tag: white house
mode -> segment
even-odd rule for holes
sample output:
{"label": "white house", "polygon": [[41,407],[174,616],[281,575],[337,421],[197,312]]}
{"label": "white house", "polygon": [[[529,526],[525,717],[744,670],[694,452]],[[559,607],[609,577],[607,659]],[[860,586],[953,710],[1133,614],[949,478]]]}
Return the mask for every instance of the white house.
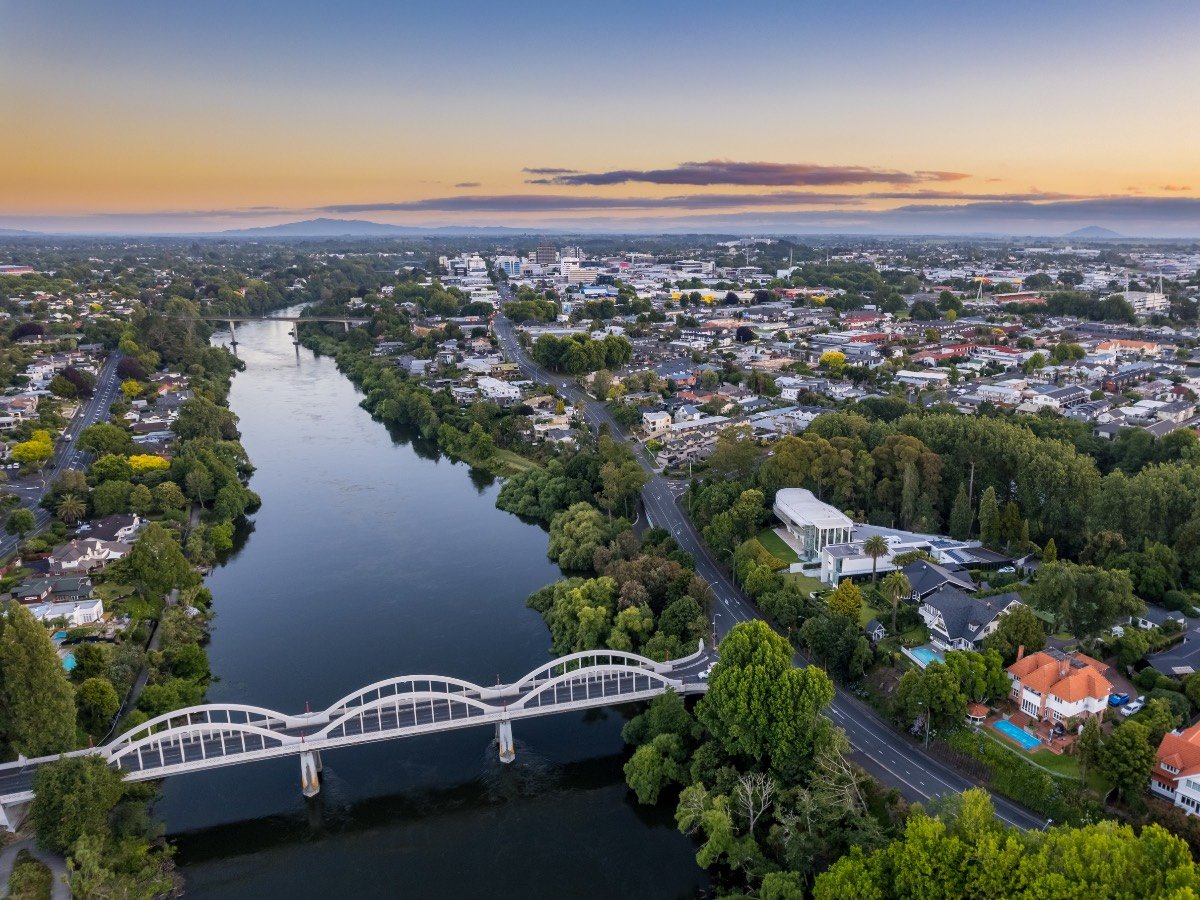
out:
{"label": "white house", "polygon": [[1012,593],[983,598],[970,596],[955,588],[947,585],[935,591],[923,599],[918,611],[929,631],[933,645],[940,650],[978,650],[984,638],[996,629],[1000,615],[1022,604],[1018,594]]}
{"label": "white house", "polygon": [[486,400],[503,407],[512,405],[520,401],[521,392],[516,386],[492,377],[484,376],[477,379],[476,385],[482,397]]}
{"label": "white house", "polygon": [[672,423],[672,417],[667,411],[650,411],[642,413],[642,425],[645,432],[650,435],[655,435],[669,431]]}
{"label": "white house", "polygon": [[1193,815],[1200,814],[1200,722],[1183,730],[1165,734],[1157,751],[1156,763],[1151,773],[1150,787],[1154,794],[1169,799],[1186,813]]}
{"label": "white house", "polygon": [[69,627],[77,627],[99,621],[104,612],[102,600],[97,597],[82,600],[40,603],[27,607],[33,616],[40,622],[50,622],[61,619],[65,620]]}
{"label": "white house", "polygon": [[815,559],[823,548],[830,544],[844,544],[850,541],[853,528],[853,521],[837,509],[816,499],[812,492],[802,488],[785,488],[778,491],[775,498],[774,511],[789,533],[800,539],[804,549],[802,556],[809,560]]}

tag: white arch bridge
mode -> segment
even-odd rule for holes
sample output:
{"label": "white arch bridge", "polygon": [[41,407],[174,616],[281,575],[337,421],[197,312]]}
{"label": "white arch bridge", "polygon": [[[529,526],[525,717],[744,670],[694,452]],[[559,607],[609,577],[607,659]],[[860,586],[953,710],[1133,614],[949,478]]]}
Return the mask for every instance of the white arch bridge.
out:
{"label": "white arch bridge", "polygon": [[[682,694],[702,693],[708,688],[704,673],[717,658],[701,641],[696,654],[661,664],[634,653],[610,650],[582,651],[547,662],[514,682],[487,687],[450,676],[408,675],[382,680],[345,696],[322,711],[290,715],[246,704],[206,704],[173,711],[143,723],[102,746],[65,754],[69,756],[97,755],[121,772],[126,780],[140,781],[285,756],[300,756],[302,793],[310,797],[319,792],[322,750],[483,725],[494,726],[500,759],[510,763],[515,756],[511,723],[521,719],[650,699],[671,689]],[[0,825],[13,831],[18,820],[14,812],[32,801],[36,768],[60,757],[51,756],[0,765]]]}

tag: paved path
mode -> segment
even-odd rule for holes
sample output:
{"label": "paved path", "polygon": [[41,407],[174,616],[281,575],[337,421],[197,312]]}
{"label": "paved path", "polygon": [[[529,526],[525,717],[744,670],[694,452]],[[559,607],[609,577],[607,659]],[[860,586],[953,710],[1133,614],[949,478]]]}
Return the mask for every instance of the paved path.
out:
{"label": "paved path", "polygon": [[[652,468],[636,443],[614,419],[604,404],[586,395],[570,378],[543,369],[521,348],[512,323],[501,315],[495,319],[495,330],[502,348],[528,378],[556,387],[560,395],[573,402],[584,400],[586,418],[593,431],[605,424],[613,436],[627,442],[649,477],[641,495],[649,524],[668,530],[682,548],[696,559],[696,571],[711,587],[715,595],[714,629],[720,637],[738,623],[762,617],[712,557],[691,522],[678,505],[678,483],[666,480]],[[910,801],[926,802],[935,797],[978,787],[977,783],[935,759],[890,726],[872,707],[839,689],[829,709],[830,718],[847,733],[858,762],[879,781],[897,788]],[[1023,829],[1041,828],[1045,821],[1000,795],[992,798],[999,819]],[[797,651],[796,665],[807,665],[807,658]]]}
{"label": "paved path", "polygon": [[50,868],[52,879],[52,900],[70,900],[72,895],[66,883],[66,869],[63,857],[38,849],[33,838],[24,838],[0,849],[0,897],[7,897],[9,879],[18,854],[21,849],[28,849],[32,855]]}

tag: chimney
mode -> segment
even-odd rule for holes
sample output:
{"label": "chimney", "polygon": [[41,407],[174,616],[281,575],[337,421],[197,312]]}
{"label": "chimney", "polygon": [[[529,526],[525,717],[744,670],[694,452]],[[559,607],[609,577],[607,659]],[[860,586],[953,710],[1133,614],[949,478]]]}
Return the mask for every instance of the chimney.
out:
{"label": "chimney", "polygon": [[1024,657],[1025,653],[1025,648],[1023,644],[1019,645],[1016,656],[1016,661],[1020,661]]}

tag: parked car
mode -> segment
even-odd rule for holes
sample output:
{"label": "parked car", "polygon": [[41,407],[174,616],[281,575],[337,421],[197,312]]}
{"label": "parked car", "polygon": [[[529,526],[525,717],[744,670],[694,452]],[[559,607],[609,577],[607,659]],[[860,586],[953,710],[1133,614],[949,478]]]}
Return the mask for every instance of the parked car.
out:
{"label": "parked car", "polygon": [[1126,693],[1115,693],[1110,695],[1108,702],[1109,706],[1114,707],[1119,707],[1129,702],[1129,695]]}
{"label": "parked car", "polygon": [[1140,695],[1137,699],[1121,708],[1120,713],[1124,716],[1130,716],[1140,711],[1145,705],[1145,699],[1144,695]]}

